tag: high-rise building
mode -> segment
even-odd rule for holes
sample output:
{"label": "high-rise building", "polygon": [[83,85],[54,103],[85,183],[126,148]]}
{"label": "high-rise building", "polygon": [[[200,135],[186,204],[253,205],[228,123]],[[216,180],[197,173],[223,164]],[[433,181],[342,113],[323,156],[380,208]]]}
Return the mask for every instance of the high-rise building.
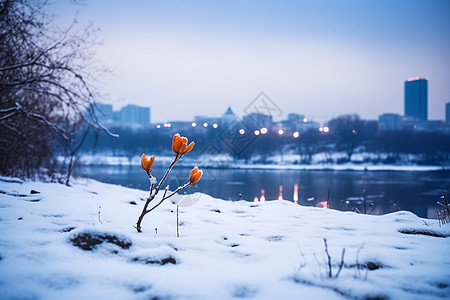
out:
{"label": "high-rise building", "polygon": [[97,118],[100,123],[104,123],[111,122],[113,119],[113,107],[111,104],[107,104],[97,103],[97,115],[96,113]]}
{"label": "high-rise building", "polygon": [[427,79],[416,77],[412,77],[405,81],[404,102],[405,116],[412,117],[419,120],[427,120],[427,107],[428,103],[427,94]]}
{"label": "high-rise building", "polygon": [[150,108],[148,107],[142,107],[134,105],[129,105],[122,107],[122,108],[120,112],[120,121],[124,123],[140,125],[148,125],[150,122]]}
{"label": "high-rise building", "polygon": [[446,103],[446,123],[449,123],[450,125],[450,102]]}

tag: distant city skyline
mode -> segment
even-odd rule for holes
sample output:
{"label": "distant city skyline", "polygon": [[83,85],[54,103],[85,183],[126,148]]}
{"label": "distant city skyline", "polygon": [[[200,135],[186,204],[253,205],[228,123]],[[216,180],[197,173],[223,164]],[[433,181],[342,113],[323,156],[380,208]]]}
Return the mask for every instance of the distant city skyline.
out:
{"label": "distant city skyline", "polygon": [[109,97],[100,101],[114,104],[115,109],[130,104],[152,107],[152,122],[162,122],[170,120],[191,120],[197,115],[221,116],[229,105],[239,117],[245,115],[244,109],[263,90],[282,111],[282,116],[274,116],[275,120],[286,119],[288,113],[299,113],[321,122],[345,113],[356,113],[365,119],[376,119],[383,113],[404,114],[404,81],[411,77],[423,77],[428,79],[428,120],[445,120],[445,104],[450,101],[448,82],[450,75],[450,1],[426,0],[311,1],[233,1],[221,2],[199,1],[85,1],[83,5],[74,5],[71,1],[62,0],[49,7],[56,16],[55,22],[66,27],[77,14],[78,23],[85,24],[92,20],[101,30],[99,37],[105,44],[97,48],[98,58],[115,73],[100,79],[105,83],[103,90]]}

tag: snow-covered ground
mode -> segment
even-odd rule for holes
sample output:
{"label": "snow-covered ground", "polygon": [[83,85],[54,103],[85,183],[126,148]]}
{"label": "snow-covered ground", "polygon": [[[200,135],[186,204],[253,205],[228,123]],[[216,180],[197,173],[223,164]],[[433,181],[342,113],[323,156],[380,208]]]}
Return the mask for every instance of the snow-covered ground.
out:
{"label": "snow-covered ground", "polygon": [[[176,205],[169,200],[145,217],[141,234],[133,228],[142,209],[145,192],[89,180],[80,180],[71,187],[53,183],[27,182],[0,177],[0,299],[274,299],[450,299],[450,224],[439,225],[437,220],[422,219],[411,213],[403,211],[382,216],[363,215],[320,208],[303,207],[287,201],[279,200],[259,203],[222,201],[203,194],[187,196],[195,205],[181,205],[179,213],[180,238],[176,236]],[[324,239],[330,257],[332,278],[328,277],[330,271]],[[342,260],[342,270],[337,273]]]}

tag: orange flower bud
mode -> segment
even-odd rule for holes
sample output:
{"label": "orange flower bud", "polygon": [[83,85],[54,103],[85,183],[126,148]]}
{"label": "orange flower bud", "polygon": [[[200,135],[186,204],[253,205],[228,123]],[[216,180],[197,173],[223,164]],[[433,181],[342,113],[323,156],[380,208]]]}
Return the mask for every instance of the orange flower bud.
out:
{"label": "orange flower bud", "polygon": [[144,170],[148,172],[150,171],[153,165],[155,159],[155,155],[152,155],[149,160],[144,153],[141,157],[141,165]]}
{"label": "orange flower bud", "polygon": [[180,154],[184,154],[187,147],[187,144],[186,143],[182,143],[181,148],[180,146],[179,152]]}
{"label": "orange flower bud", "polygon": [[201,170],[195,174],[192,181],[191,181],[193,184],[198,182],[201,178],[203,173],[203,171]]}
{"label": "orange flower bud", "polygon": [[177,154],[184,154],[191,151],[195,143],[193,142],[190,143],[192,144],[187,145],[188,141],[189,140],[185,137],[180,137],[180,135],[178,133],[174,135],[172,143],[172,150]]}
{"label": "orange flower bud", "polygon": [[196,183],[201,179],[203,171],[199,170],[197,166],[191,170],[189,177],[189,182],[192,184]]}
{"label": "orange flower bud", "polygon": [[193,142],[192,141],[186,149],[185,152],[186,153],[190,152],[193,148],[193,146],[196,144]]}
{"label": "orange flower bud", "polygon": [[181,146],[181,138],[179,134],[178,133],[173,136],[172,148],[174,152],[178,154],[179,152],[179,150]]}
{"label": "orange flower bud", "polygon": [[189,175],[190,179],[193,175],[199,171],[199,170],[197,166],[193,168],[190,172],[190,177]]}

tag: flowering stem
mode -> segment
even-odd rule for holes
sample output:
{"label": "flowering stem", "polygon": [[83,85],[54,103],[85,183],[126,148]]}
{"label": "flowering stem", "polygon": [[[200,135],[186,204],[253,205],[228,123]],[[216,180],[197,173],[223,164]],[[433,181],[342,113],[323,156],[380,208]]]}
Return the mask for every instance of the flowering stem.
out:
{"label": "flowering stem", "polygon": [[175,158],[174,159],[171,163],[169,167],[161,180],[155,189],[154,195],[152,196],[156,196],[156,195],[159,191],[161,187],[171,170],[175,164],[183,155],[184,154],[176,154]]}
{"label": "flowering stem", "polygon": [[182,186],[178,187],[175,191],[171,193],[167,196],[162,198],[159,203],[154,206],[150,209],[145,211],[145,214],[150,212],[156,208],[164,202],[162,201],[164,201],[169,198],[176,194],[177,192],[187,187],[192,183],[190,182],[188,182]]}
{"label": "flowering stem", "polygon": [[[177,192],[183,188],[187,187],[190,183],[184,185],[184,186],[180,187],[174,192],[169,195],[170,196],[165,197],[165,192],[163,198],[157,205],[156,205],[150,209],[149,210],[147,209],[151,201],[155,198],[159,191],[162,185],[166,179],[171,170],[175,164],[183,155],[184,154],[176,154],[176,155],[174,159],[171,163],[169,167],[161,180],[154,190],[153,191],[154,184],[151,184],[150,189],[149,197],[147,199],[140,216],[139,217],[135,227],[138,232],[142,232],[141,225],[141,223],[145,215],[160,205],[163,201],[172,196]],[[151,180],[151,175],[149,171],[147,171],[147,175],[149,176],[150,182]]]}
{"label": "flowering stem", "polygon": [[135,227],[138,232],[142,232],[141,225],[141,223],[146,213],[147,208],[150,202],[153,198],[149,197],[146,202],[145,204],[142,212],[138,219],[137,223]]}

